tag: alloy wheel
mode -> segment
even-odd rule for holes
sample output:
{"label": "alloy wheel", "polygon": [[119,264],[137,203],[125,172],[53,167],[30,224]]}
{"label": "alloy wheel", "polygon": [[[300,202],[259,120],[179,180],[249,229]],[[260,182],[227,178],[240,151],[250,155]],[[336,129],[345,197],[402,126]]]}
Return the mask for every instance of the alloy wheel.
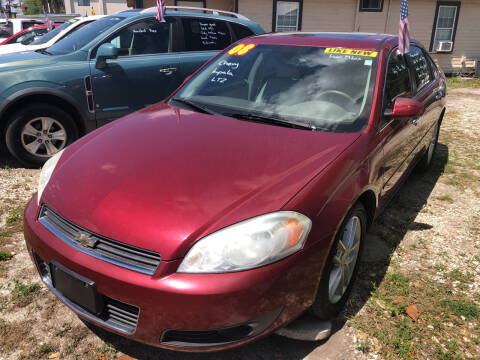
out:
{"label": "alloy wheel", "polygon": [[49,117],[38,117],[29,121],[23,128],[21,132],[21,141],[24,148],[31,154],[38,157],[51,157],[66,146],[67,138],[67,134],[65,129],[59,121]]}
{"label": "alloy wheel", "polygon": [[359,254],[360,244],[362,233],[362,225],[359,217],[353,216],[348,221],[344,229],[343,236],[338,240],[337,251],[333,259],[333,266],[329,276],[329,286],[328,290],[330,303],[335,304],[342,298],[346,291],[351,280]]}

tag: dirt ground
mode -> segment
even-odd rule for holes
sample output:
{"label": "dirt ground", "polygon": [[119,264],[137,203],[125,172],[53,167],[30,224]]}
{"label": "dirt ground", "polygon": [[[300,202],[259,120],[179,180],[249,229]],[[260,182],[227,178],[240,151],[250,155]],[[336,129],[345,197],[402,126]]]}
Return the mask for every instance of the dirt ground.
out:
{"label": "dirt ground", "polygon": [[356,285],[345,310],[333,323],[334,333],[330,339],[315,343],[296,341],[273,335],[238,349],[208,355],[176,353],[142,345],[84,324],[45,288],[27,254],[21,229],[22,208],[36,190],[39,170],[23,168],[6,155],[0,156],[0,360],[15,359],[167,359],[408,359],[480,359],[480,116],[480,89],[456,89],[449,92],[447,114],[443,123],[433,168],[426,174],[412,174],[388,207],[370,230]]}

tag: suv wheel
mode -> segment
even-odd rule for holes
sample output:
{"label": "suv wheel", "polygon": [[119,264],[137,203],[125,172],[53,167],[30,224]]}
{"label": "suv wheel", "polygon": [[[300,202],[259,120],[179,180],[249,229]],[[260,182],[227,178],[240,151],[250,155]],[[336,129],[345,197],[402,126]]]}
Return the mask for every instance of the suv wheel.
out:
{"label": "suv wheel", "polygon": [[72,117],[64,111],[54,106],[43,104],[33,104],[13,114],[7,125],[6,132],[6,144],[10,153],[23,163],[29,166],[40,166],[56,153],[64,148],[75,140],[78,136],[78,131]]}

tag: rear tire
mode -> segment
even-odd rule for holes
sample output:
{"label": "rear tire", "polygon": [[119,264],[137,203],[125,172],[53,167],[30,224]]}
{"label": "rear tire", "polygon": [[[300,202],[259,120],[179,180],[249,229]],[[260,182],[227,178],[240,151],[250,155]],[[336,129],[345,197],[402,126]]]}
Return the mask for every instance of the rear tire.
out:
{"label": "rear tire", "polygon": [[57,152],[61,150],[78,138],[78,130],[74,121],[71,115],[59,108],[46,104],[32,104],[14,113],[7,124],[5,135],[5,142],[10,153],[21,162],[28,166],[37,167],[41,166],[52,156]]}
{"label": "rear tire", "polygon": [[435,124],[434,133],[427,149],[427,150],[419,161],[417,165],[417,170],[420,172],[426,172],[430,169],[435,152],[437,146],[440,128],[441,122],[440,120]]}
{"label": "rear tire", "polygon": [[[325,265],[317,292],[316,298],[310,310],[313,314],[323,320],[330,319],[338,314],[343,308],[351,290],[356,277],[360,257],[366,233],[367,219],[366,211],[364,207],[361,203],[356,203],[347,214],[336,236]],[[353,231],[354,240],[350,241],[351,237]],[[345,248],[350,249],[350,252],[344,250]],[[340,277],[341,281],[336,281]]]}

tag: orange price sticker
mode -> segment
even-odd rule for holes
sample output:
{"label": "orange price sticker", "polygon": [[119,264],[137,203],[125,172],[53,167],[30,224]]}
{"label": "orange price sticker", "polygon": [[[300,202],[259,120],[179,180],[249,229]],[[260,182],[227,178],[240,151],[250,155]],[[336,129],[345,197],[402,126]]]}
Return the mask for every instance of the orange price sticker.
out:
{"label": "orange price sticker", "polygon": [[227,52],[227,54],[232,55],[237,55],[241,56],[246,54],[253,49],[256,45],[257,44],[239,44]]}

